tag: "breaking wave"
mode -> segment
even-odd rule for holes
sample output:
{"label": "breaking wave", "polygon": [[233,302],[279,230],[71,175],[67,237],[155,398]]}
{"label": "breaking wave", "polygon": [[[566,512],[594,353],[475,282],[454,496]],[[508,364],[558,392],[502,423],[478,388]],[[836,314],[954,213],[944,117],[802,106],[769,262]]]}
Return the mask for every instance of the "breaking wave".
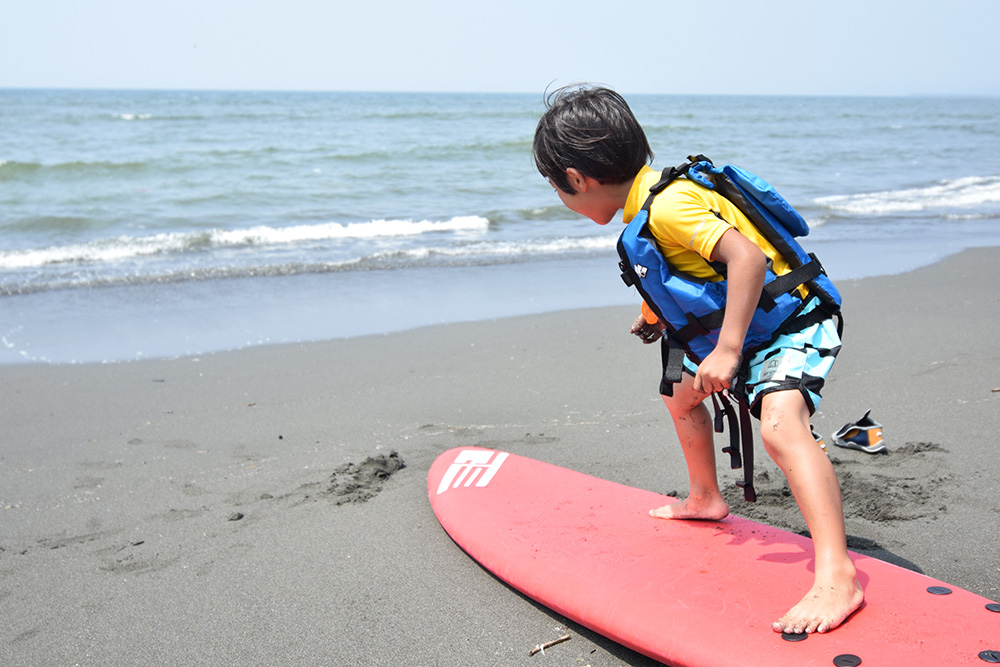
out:
{"label": "breaking wave", "polygon": [[0,269],[14,270],[41,267],[53,264],[80,264],[102,262],[118,262],[135,258],[213,249],[258,246],[273,247],[334,240],[401,237],[443,232],[481,232],[488,228],[489,220],[478,216],[460,216],[446,221],[376,220],[367,222],[342,224],[333,222],[320,224],[285,227],[257,226],[244,229],[162,233],[144,237],[124,236],[97,240],[85,243],[44,248],[0,251]]}
{"label": "breaking wave", "polygon": [[973,208],[1000,202],[1000,176],[969,177],[952,180],[946,180],[930,186],[847,195],[841,195],[818,198],[815,203],[837,214],[872,216],[929,211],[938,211],[957,208]]}

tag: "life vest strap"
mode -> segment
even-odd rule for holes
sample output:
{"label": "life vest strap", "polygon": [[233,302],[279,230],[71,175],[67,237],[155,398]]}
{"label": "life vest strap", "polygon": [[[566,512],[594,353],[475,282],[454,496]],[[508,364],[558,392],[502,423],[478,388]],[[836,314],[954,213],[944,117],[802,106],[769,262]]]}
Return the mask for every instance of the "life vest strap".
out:
{"label": "life vest strap", "polygon": [[793,332],[800,332],[812,326],[832,317],[836,317],[838,336],[842,336],[843,328],[843,318],[840,310],[834,310],[829,307],[821,300],[818,306],[809,312],[799,315],[790,319],[783,328],[784,331]]}
{"label": "life vest strap", "polygon": [[712,394],[712,400],[715,413],[715,433],[722,433],[724,429],[722,418],[723,414],[727,418],[730,434],[730,442],[728,446],[721,450],[730,455],[730,464],[732,469],[738,469],[742,467],[743,463],[740,450],[740,446],[737,414],[729,398],[724,394],[720,392]]}
{"label": "life vest strap", "polygon": [[673,396],[673,385],[682,381],[683,364],[686,353],[684,349],[677,345],[671,345],[669,337],[665,335],[661,339],[661,357],[663,372],[661,378],[659,390],[662,396]]}
{"label": "life vest strap", "polygon": [[707,335],[714,329],[721,327],[725,311],[724,307],[706,315],[701,317],[697,317],[690,313],[685,313],[688,323],[672,334],[672,337],[684,345],[697,336],[702,336]]}
{"label": "life vest strap", "polygon": [[776,277],[764,286],[764,291],[768,293],[772,299],[789,292],[814,279],[823,273],[823,266],[811,255],[810,261],[782,275]]}
{"label": "life vest strap", "polygon": [[753,482],[754,456],[752,424],[748,401],[744,395],[739,400],[741,437],[744,462],[744,480],[736,483],[744,490],[744,498],[746,502],[756,502],[757,498]]}
{"label": "life vest strap", "polygon": [[729,445],[722,448],[722,452],[729,454],[732,469],[744,468],[743,480],[737,482],[737,486],[743,489],[745,502],[756,502],[757,497],[753,483],[754,465],[753,435],[751,417],[748,401],[745,396],[734,397],[738,405],[739,416],[734,408],[730,397],[720,391],[711,395],[714,411],[714,429],[716,433],[724,432],[723,415],[727,418],[729,430]]}

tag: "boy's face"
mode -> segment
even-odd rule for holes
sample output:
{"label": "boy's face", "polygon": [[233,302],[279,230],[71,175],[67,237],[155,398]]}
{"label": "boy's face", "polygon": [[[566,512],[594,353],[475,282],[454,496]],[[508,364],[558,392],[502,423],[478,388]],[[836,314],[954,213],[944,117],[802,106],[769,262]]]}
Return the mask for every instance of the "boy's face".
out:
{"label": "boy's face", "polygon": [[606,225],[612,220],[621,206],[609,199],[605,186],[594,179],[580,175],[575,177],[575,169],[568,169],[569,184],[576,189],[576,193],[569,193],[562,190],[549,180],[561,201],[568,209],[589,218],[599,225]]}

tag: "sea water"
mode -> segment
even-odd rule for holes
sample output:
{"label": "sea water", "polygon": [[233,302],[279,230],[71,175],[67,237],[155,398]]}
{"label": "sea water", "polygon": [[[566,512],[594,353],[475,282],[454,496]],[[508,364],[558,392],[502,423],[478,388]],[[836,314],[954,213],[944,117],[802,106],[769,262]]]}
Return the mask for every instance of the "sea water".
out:
{"label": "sea water", "polygon": [[[603,228],[566,210],[531,162],[531,139],[544,105],[543,94],[440,94],[31,90],[0,90],[0,363],[121,361],[405,330],[425,325],[594,306],[637,303],[639,297],[619,281],[615,248],[620,220]],[[1000,99],[669,96],[636,95],[629,98],[663,169],[697,153],[745,167],[771,181],[804,215],[813,229],[803,245],[819,255],[833,279],[889,274],[912,269],[973,245],[1000,245]]]}

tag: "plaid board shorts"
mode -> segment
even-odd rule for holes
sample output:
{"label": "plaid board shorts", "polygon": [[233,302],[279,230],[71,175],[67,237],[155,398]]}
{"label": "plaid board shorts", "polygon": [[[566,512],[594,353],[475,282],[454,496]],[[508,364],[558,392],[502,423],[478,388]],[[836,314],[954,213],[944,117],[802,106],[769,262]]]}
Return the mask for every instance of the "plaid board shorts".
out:
{"label": "plaid board shorts", "polygon": [[[841,341],[835,321],[830,317],[799,331],[780,334],[771,344],[757,351],[748,361],[745,391],[753,415],[759,419],[761,398],[769,392],[797,389],[803,394],[811,415],[818,409],[821,399],[821,392],[826,379],[841,348]],[[815,296],[806,305],[801,314],[810,312],[821,304]],[[688,358],[684,359],[685,370],[694,375],[698,366]]]}

